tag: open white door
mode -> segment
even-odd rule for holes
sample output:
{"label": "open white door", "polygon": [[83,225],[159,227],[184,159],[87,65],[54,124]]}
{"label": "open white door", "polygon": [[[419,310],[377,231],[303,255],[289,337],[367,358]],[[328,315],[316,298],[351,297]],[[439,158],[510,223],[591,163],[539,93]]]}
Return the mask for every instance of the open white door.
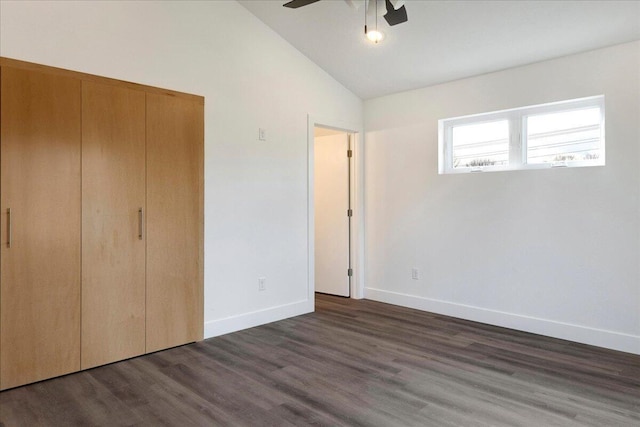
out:
{"label": "open white door", "polygon": [[349,218],[350,181],[349,134],[321,130],[317,128],[314,143],[314,195],[315,217],[315,290],[318,292],[348,297],[350,293],[350,277],[348,273],[350,268],[350,229]]}

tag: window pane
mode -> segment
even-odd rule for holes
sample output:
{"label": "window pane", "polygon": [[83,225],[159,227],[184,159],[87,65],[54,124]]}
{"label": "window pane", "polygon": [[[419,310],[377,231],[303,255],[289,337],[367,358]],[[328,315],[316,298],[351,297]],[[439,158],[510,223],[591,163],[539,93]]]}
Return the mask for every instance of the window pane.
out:
{"label": "window pane", "polygon": [[507,119],[498,121],[475,124],[456,126],[452,128],[452,142],[453,164],[453,168],[504,165],[508,164],[509,156],[509,123]]}
{"label": "window pane", "polygon": [[527,117],[527,163],[543,163],[565,161],[575,161],[594,160],[600,158],[601,136],[601,113],[599,107],[531,116]]}

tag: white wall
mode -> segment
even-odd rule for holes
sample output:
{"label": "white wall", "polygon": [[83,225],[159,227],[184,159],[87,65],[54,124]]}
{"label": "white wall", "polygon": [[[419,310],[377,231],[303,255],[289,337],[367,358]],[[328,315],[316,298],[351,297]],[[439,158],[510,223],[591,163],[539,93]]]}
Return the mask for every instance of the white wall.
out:
{"label": "white wall", "polygon": [[[640,354],[640,42],[636,42],[366,101],[365,106],[365,163],[366,297],[397,304]],[[606,97],[606,167],[444,175],[438,175],[437,119],[589,96],[600,94]],[[411,280],[411,267],[421,269],[421,280]]]}
{"label": "white wall", "polygon": [[[362,101],[338,83],[234,1],[197,2],[183,1],[74,2],[2,1],[0,5],[0,55],[13,58],[202,95],[205,99],[205,336],[212,336],[313,310],[313,301],[309,299],[307,237],[307,115],[319,115],[332,121],[362,124]],[[267,291],[258,292],[258,276],[267,277]],[[267,129],[268,142],[258,141],[258,127]]]}

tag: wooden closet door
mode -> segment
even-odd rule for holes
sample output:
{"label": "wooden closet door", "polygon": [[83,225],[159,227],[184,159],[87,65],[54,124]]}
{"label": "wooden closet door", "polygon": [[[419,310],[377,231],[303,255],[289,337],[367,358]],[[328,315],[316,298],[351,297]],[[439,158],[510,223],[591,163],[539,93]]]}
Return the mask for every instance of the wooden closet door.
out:
{"label": "wooden closet door", "polygon": [[143,230],[145,199],[145,92],[104,84],[84,81],[82,93],[83,106],[82,131],[82,352],[81,365],[84,369],[144,354],[145,350],[145,242]]}
{"label": "wooden closet door", "polygon": [[147,94],[147,205],[148,209],[147,270],[147,318],[146,351],[150,352],[202,339],[203,331],[203,144],[204,132],[203,103],[189,99],[157,94]]}
{"label": "wooden closet door", "polygon": [[80,223],[81,81],[73,78],[11,68],[1,67],[1,153],[0,226],[1,244],[0,315],[1,381],[0,388],[4,389],[80,370]]}

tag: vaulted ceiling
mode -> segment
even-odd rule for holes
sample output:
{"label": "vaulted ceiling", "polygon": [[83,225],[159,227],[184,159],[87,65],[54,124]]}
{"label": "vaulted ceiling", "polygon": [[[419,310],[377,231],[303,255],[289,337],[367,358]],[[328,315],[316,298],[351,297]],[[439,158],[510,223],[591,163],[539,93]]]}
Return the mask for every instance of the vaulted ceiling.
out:
{"label": "vaulted ceiling", "polygon": [[[390,28],[382,17],[378,17],[378,26],[385,34],[385,39],[376,46],[364,37],[364,0],[322,0],[298,9],[284,8],[285,0],[238,0],[243,6],[346,87],[363,99],[367,99],[499,70],[640,39],[640,1],[437,1],[407,0],[403,2],[408,13],[408,21]],[[375,0],[371,0],[369,26],[375,25]],[[384,13],[385,1],[379,0],[379,12]]]}

